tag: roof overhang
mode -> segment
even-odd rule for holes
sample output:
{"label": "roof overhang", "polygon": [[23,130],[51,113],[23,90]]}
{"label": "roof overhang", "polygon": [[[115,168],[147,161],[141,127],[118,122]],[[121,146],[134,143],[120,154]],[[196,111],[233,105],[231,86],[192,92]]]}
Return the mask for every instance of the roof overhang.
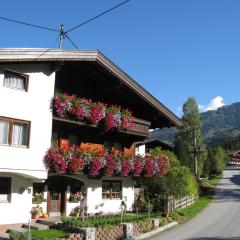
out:
{"label": "roof overhang", "polygon": [[7,49],[0,49],[0,63],[20,63],[27,62],[31,63],[42,62],[59,62],[82,61],[93,61],[97,62],[109,71],[119,79],[123,83],[137,93],[144,100],[161,114],[167,118],[171,124],[169,126],[173,126],[182,127],[183,125],[182,121],[172,112],[161,103],[147,91],[142,87],[134,80],[118,67],[105,56],[101,52],[94,50],[70,50],[48,49],[44,49],[12,48]]}

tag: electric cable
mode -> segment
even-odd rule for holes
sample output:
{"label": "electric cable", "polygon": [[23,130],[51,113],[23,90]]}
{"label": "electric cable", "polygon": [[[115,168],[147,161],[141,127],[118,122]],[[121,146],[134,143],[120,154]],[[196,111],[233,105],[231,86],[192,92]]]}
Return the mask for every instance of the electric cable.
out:
{"label": "electric cable", "polygon": [[120,3],[105,11],[99,14],[94,17],[91,18],[76,26],[72,28],[65,32],[65,34],[66,34],[86,24],[94,20],[99,17],[100,17],[113,10],[130,1],[131,0],[127,0],[125,1]]}
{"label": "electric cable", "polygon": [[65,34],[65,36],[71,43],[76,49],[79,49],[77,45],[73,42],[67,34]]}
{"label": "electric cable", "polygon": [[24,22],[12,19],[11,19],[4,17],[0,16],[0,19],[7,21],[8,21],[24,25],[37,28],[51,31],[58,32],[59,32],[59,30],[47,27],[37,25]]}

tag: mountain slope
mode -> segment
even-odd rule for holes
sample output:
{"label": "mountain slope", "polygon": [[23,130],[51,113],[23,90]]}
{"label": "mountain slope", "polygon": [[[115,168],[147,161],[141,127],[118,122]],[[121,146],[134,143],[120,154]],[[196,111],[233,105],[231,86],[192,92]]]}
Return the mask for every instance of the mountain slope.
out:
{"label": "mountain slope", "polygon": [[[209,145],[221,144],[224,142],[230,141],[240,137],[240,102],[237,102],[230,105],[224,106],[216,110],[212,111],[208,111],[200,114],[202,121],[202,130],[206,140],[206,143]],[[171,143],[174,141],[175,137],[176,128],[168,128],[163,129],[159,129],[151,133],[151,136],[159,138],[167,142]]]}

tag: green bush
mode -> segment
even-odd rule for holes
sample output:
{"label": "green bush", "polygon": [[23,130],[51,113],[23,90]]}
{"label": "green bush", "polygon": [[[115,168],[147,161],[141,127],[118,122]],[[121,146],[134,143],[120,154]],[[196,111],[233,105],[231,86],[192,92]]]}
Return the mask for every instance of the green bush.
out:
{"label": "green bush", "polygon": [[173,221],[178,221],[179,217],[180,217],[178,213],[176,212],[172,212],[170,215]]}
{"label": "green bush", "polygon": [[[29,233],[28,231],[22,232],[14,230],[10,230],[9,236],[10,240],[28,240],[29,238]],[[31,235],[30,234],[30,239],[32,239]]]}
{"label": "green bush", "polygon": [[[80,227],[103,227],[117,225],[121,223],[121,216],[119,215],[111,215],[109,216],[105,216],[89,217],[84,220],[84,221],[78,218],[62,218],[62,221],[67,224]],[[148,219],[148,215],[147,213],[144,213],[140,214],[126,214],[122,216],[122,221],[125,222],[139,222],[144,221]],[[158,215],[156,214],[155,214],[156,216]]]}

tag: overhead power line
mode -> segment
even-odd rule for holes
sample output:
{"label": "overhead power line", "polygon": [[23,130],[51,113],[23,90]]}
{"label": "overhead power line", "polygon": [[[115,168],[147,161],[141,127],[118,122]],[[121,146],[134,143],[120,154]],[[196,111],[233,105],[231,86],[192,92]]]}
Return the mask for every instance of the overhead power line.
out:
{"label": "overhead power line", "polygon": [[71,43],[76,49],[79,49],[77,45],[73,42],[67,34],[65,36]]}
{"label": "overhead power line", "polygon": [[72,28],[65,32],[66,34],[80,27],[81,27],[86,24],[96,19],[97,18],[102,16],[113,10],[130,1],[131,0],[127,0],[125,1],[124,1],[119,4],[118,4],[111,8],[99,14],[94,17],[93,17],[88,20],[87,20],[84,22]]}
{"label": "overhead power line", "polygon": [[59,32],[59,30],[47,27],[37,25],[24,22],[16,20],[3,17],[0,16],[0,19],[7,21],[16,23],[28,26],[37,28],[51,31],[58,32]]}

